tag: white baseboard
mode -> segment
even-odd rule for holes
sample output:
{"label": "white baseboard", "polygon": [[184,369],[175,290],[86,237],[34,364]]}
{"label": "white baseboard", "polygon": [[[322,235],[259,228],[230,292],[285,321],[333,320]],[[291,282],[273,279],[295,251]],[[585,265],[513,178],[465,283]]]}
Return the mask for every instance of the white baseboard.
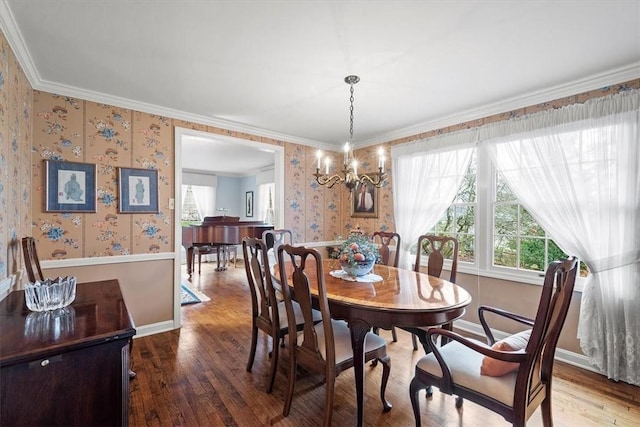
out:
{"label": "white baseboard", "polygon": [[[601,374],[601,372],[591,364],[586,356],[566,350],[556,348],[555,359],[579,368],[594,372]],[[483,330],[481,325],[467,321],[461,320],[456,320],[454,324],[456,328],[469,333],[483,337],[485,336],[484,330]],[[491,329],[496,339],[503,339],[511,334],[499,330]]]}
{"label": "white baseboard", "polygon": [[165,321],[153,324],[145,325],[140,327],[136,327],[136,334],[134,337],[134,339],[156,334],[170,331],[176,329],[178,329],[175,325],[173,321]]}

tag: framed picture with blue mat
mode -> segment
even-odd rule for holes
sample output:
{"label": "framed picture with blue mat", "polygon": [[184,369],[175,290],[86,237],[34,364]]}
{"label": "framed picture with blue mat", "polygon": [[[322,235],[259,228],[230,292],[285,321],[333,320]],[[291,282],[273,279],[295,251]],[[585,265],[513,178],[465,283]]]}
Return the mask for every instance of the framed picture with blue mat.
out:
{"label": "framed picture with blue mat", "polygon": [[119,193],[119,201],[118,208],[120,213],[159,213],[158,196],[158,171],[154,169],[146,169],[126,168],[118,167]]}

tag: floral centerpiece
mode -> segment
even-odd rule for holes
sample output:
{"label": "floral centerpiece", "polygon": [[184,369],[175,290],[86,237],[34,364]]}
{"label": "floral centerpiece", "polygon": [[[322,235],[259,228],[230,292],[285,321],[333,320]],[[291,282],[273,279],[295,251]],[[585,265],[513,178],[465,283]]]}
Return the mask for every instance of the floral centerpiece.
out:
{"label": "floral centerpiece", "polygon": [[362,276],[369,273],[372,270],[373,266],[380,258],[377,245],[373,244],[365,235],[353,233],[340,245],[336,254],[343,270],[347,273],[353,276]]}

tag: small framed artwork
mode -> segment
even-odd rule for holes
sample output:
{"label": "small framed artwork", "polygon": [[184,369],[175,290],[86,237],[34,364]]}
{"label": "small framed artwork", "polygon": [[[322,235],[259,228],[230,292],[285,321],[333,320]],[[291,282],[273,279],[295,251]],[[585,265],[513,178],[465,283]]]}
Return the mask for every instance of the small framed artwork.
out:
{"label": "small framed artwork", "polygon": [[45,212],[96,212],[96,164],[91,164],[60,161],[45,160],[46,177],[45,188]]}
{"label": "small framed artwork", "polygon": [[158,196],[158,171],[154,169],[118,168],[119,190],[119,213],[159,213]]}
{"label": "small framed artwork", "polygon": [[252,191],[247,191],[245,197],[246,208],[246,212],[245,216],[248,217],[253,217],[254,207],[254,192]]}
{"label": "small framed artwork", "polygon": [[378,218],[379,189],[372,185],[368,185],[365,183],[360,183],[352,190],[351,211],[351,217],[370,218]]}

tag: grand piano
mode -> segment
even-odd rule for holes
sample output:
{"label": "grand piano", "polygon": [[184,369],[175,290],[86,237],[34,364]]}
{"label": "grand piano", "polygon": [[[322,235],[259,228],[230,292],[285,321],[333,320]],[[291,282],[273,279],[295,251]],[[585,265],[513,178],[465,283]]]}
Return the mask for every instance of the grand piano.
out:
{"label": "grand piano", "polygon": [[216,271],[222,271],[227,269],[229,250],[230,246],[241,245],[243,237],[261,238],[264,231],[274,229],[274,227],[261,221],[239,221],[239,217],[221,216],[205,217],[201,225],[182,226],[182,244],[185,248],[187,253],[187,273],[190,279],[193,271],[195,253],[217,253],[217,266]]}

